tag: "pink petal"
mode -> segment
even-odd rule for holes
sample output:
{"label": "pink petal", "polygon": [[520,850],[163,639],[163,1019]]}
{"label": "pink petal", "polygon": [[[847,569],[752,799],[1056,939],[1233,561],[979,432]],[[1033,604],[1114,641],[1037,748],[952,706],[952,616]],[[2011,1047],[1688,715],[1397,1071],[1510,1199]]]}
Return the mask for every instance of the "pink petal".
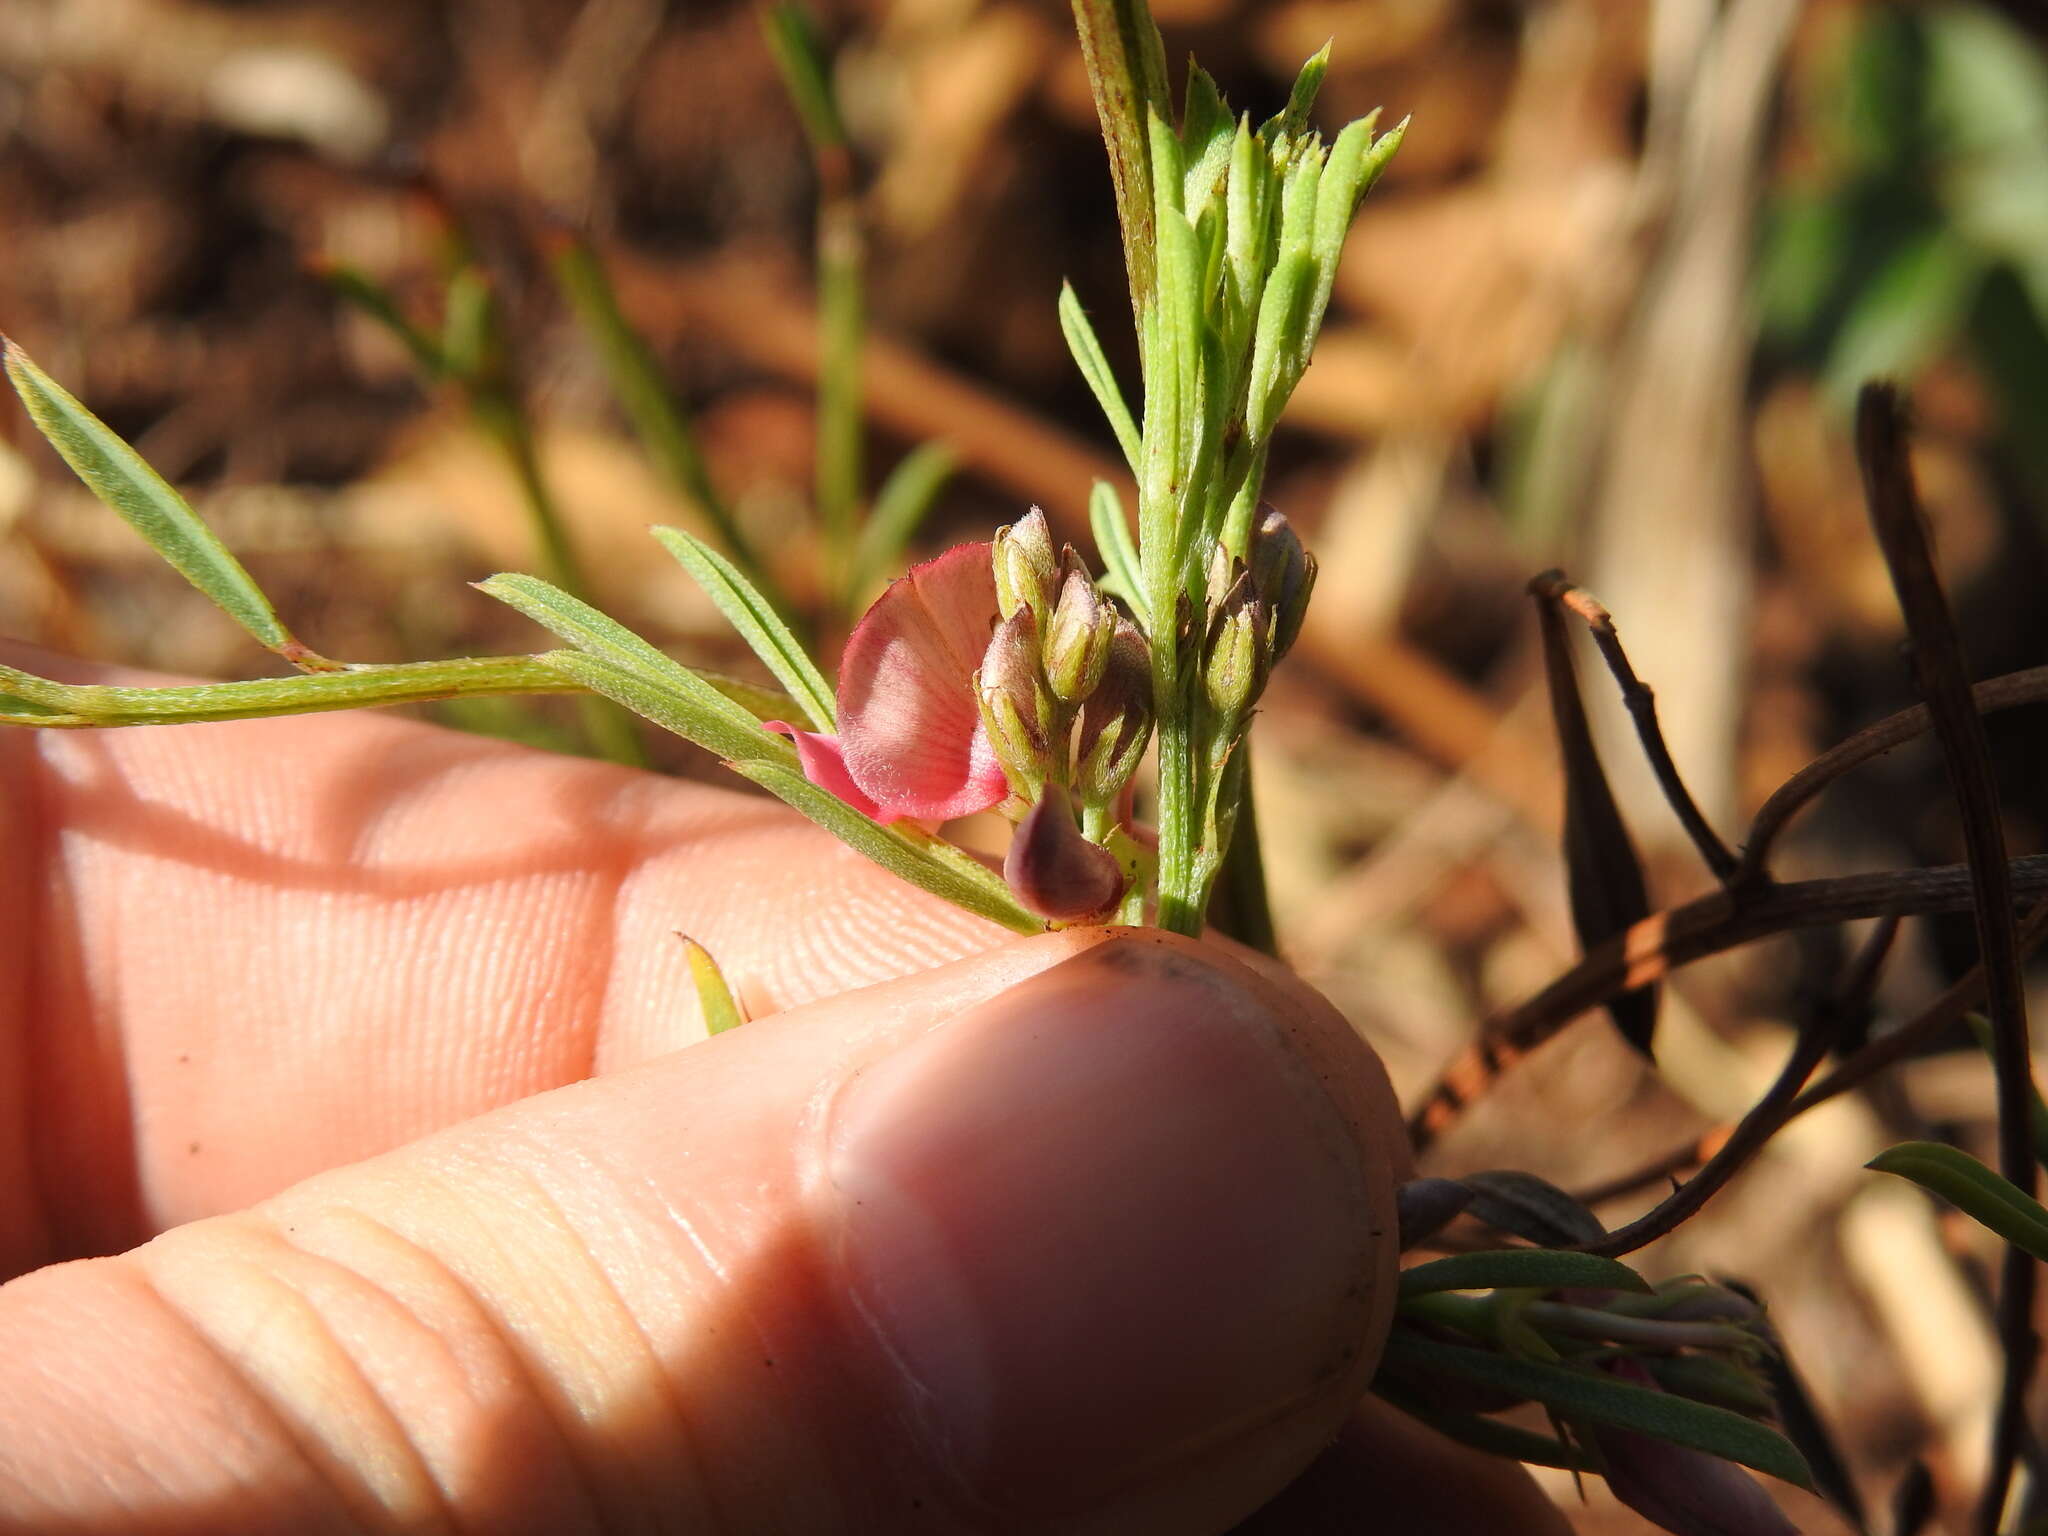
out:
{"label": "pink petal", "polygon": [[804,776],[813,784],[836,796],[880,825],[899,819],[896,814],[884,811],[853,781],[845,766],[841,738],[832,735],[809,732],[785,722],[764,721],[764,729],[788,736],[794,744]]}
{"label": "pink petal", "polygon": [[849,637],[842,659],[838,698],[845,766],[855,784],[892,816],[945,820],[998,805],[1008,793],[1007,781],[982,728],[972,682],[998,613],[989,542],[962,545],[914,568],[878,597]]}

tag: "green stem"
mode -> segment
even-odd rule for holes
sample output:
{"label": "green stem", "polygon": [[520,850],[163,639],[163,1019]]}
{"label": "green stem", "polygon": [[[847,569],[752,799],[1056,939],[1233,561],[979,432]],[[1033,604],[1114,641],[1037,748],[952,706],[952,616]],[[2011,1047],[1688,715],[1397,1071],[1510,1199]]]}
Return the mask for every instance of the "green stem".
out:
{"label": "green stem", "polygon": [[1224,863],[1222,877],[1230,918],[1227,931],[1232,938],[1269,955],[1278,955],[1277,938],[1264,871],[1260,836],[1250,786],[1250,766],[1247,762],[1229,851]]}
{"label": "green stem", "polygon": [[[1176,638],[1170,629],[1153,638],[1154,684],[1158,747],[1158,926],[1193,937],[1202,931],[1207,894],[1199,866],[1200,802],[1194,716],[1177,673]],[[1161,605],[1155,595],[1155,611],[1173,612],[1171,596]]]}
{"label": "green stem", "polygon": [[522,656],[354,666],[333,672],[212,684],[150,688],[64,684],[0,666],[0,723],[62,728],[92,728],[223,721],[431,701],[467,696],[575,693],[582,691],[537,657]]}

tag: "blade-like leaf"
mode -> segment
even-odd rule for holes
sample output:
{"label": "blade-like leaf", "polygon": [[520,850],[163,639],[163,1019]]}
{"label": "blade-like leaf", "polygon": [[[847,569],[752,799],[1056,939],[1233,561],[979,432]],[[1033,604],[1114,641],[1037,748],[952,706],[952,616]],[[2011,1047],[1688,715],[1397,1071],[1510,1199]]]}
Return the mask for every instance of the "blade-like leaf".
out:
{"label": "blade-like leaf", "polygon": [[733,563],[696,536],[680,529],[656,526],[654,536],[687,571],[796,702],[816,730],[829,733],[837,730],[833,690],[779,613]]}
{"label": "blade-like leaf", "polygon": [[946,845],[919,846],[898,830],[881,827],[841,800],[806,780],[799,771],[772,761],[748,760],[730,762],[733,770],[758,783],[865,856],[913,884],[1021,934],[1041,932],[1045,924],[1017,904],[997,875],[961,855],[959,860],[948,859],[938,850]]}
{"label": "blade-like leaf", "polygon": [[1567,1192],[1535,1175],[1513,1170],[1494,1170],[1464,1176],[1461,1182],[1475,1194],[1465,1213],[1477,1220],[1544,1247],[1569,1247],[1597,1241],[1606,1231],[1596,1216]]}
{"label": "blade-like leaf", "polygon": [[1994,1171],[1962,1151],[1940,1143],[1920,1141],[1897,1144],[1866,1163],[1866,1167],[1908,1179],[1953,1204],[1971,1218],[2035,1258],[2048,1263],[2048,1210]]}
{"label": "blade-like leaf", "polygon": [[1747,1466],[1810,1490],[1812,1482],[1806,1465],[1791,1444],[1774,1431],[1736,1413],[1571,1367],[1515,1358],[1485,1350],[1441,1342],[1398,1326],[1389,1337],[1385,1358],[1416,1370],[1440,1373],[1542,1402],[1560,1413],[1645,1434]]}
{"label": "blade-like leaf", "polygon": [[0,336],[0,360],[35,425],[93,493],[134,527],[181,575],[265,647],[308,669],[332,667],[294,639],[254,580],[187,502],[130,446],[45,373],[15,344]]}
{"label": "blade-like leaf", "polygon": [[766,7],[761,14],[764,34],[815,153],[821,156],[843,151],[848,140],[831,81],[829,62],[808,10],[793,0]]}
{"label": "blade-like leaf", "polygon": [[1070,284],[1063,283],[1058,303],[1058,319],[1075,362],[1104,413],[1130,466],[1135,473],[1140,462],[1141,442],[1139,430],[1124,399],[1099,340]]}
{"label": "blade-like leaf", "polygon": [[1496,1250],[1457,1254],[1406,1269],[1400,1276],[1399,1293],[1403,1298],[1436,1291],[1493,1288],[1594,1288],[1651,1293],[1651,1285],[1627,1265],[1590,1254],[1537,1248]]}
{"label": "blade-like leaf", "polygon": [[1596,1471],[1592,1459],[1561,1440],[1478,1414],[1429,1406],[1391,1382],[1376,1381],[1372,1391],[1394,1406],[1451,1439],[1488,1454],[1529,1464],[1581,1471]]}
{"label": "blade-like leaf", "polygon": [[720,968],[707,949],[686,935],[682,935],[686,956],[708,1035],[718,1035],[747,1021],[733,995]]}
{"label": "blade-like leaf", "polygon": [[[778,756],[777,747],[795,757],[780,738],[761,730],[759,720],[699,676],[603,614],[536,577],[502,573],[476,585],[478,589],[507,603],[577,647],[581,654],[549,653],[543,660],[593,691],[602,693],[722,757]],[[569,665],[586,660],[593,666]]]}
{"label": "blade-like leaf", "polygon": [[879,489],[857,540],[849,592],[856,601],[900,567],[907,545],[925,519],[958,463],[956,452],[945,442],[927,442],[910,451],[895,465]]}

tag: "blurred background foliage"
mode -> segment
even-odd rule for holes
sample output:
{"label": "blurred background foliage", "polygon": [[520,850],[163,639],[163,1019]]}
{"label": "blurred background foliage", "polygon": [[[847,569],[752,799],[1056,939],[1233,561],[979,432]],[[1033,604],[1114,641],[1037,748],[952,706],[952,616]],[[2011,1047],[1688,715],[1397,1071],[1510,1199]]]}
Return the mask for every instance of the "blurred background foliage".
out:
{"label": "blurred background foliage", "polygon": [[[1272,112],[1301,58],[1334,39],[1325,121],[1382,106],[1415,126],[1354,232],[1318,360],[1302,384],[1268,485],[1324,561],[1311,627],[1268,696],[1257,761],[1268,861],[1289,956],[1372,1036],[1411,1096],[1486,1016],[1552,977],[1573,955],[1555,846],[1559,796],[1523,582],[1560,562],[1612,608],[1705,810],[1731,838],[1768,789],[1846,731],[1910,700],[1895,608],[1862,515],[1846,424],[1855,384],[1891,372],[1915,391],[1920,473],[1979,674],[2041,663],[2048,644],[2048,16],[2029,0],[1156,0],[1171,55],[1196,51],[1237,106]],[[597,602],[694,661],[746,670],[716,614],[645,536],[650,522],[710,525],[641,449],[548,265],[563,229],[587,237],[692,426],[710,483],[782,584],[806,602],[827,598],[816,527],[818,220],[850,207],[866,244],[860,497],[922,444],[945,443],[957,465],[918,543],[981,536],[1034,501],[1078,541],[1091,479],[1122,471],[1053,319],[1060,280],[1072,280],[1126,381],[1133,373],[1111,196],[1066,9],[1047,0],[835,0],[814,12],[845,132],[844,164],[815,156],[752,7],[729,0],[8,0],[0,12],[0,325],[184,487],[319,650],[358,661],[534,648],[536,635],[464,583],[541,560],[517,484],[463,402],[321,275],[337,263],[375,279],[418,324],[436,323],[452,211],[501,311],[506,375]],[[1921,1456],[1952,1501],[1980,1464],[1993,1375],[1981,1238],[1859,1165],[1887,1141],[1943,1129],[1984,1151],[1989,1070],[1961,1038],[1877,1091],[1806,1120],[1657,1255],[1662,1270],[1733,1269],[1760,1283],[1873,1492]],[[1443,1172],[1513,1164],[1575,1186],[1601,1181],[1737,1113],[1782,1057],[1796,1000],[1852,935],[1780,941],[1686,972],[1670,990],[1656,1076],[1590,1018],[1517,1070],[1434,1155]],[[17,413],[0,424],[0,633],[88,657],[198,675],[249,675],[266,661],[68,479]],[[1784,857],[1788,875],[1944,862],[1959,855],[1936,756],[1916,747],[1863,770],[1805,822]],[[1706,889],[1611,714],[1603,743],[1664,904]],[[1992,721],[2016,851],[2038,851],[2048,808],[2042,724],[2024,711]],[[1906,1010],[1970,955],[1967,922],[1910,929],[1880,1005]],[[470,712],[461,723],[560,741],[573,717],[523,706]],[[1587,1530],[1641,1528],[1597,1501]],[[673,771],[708,772],[685,748],[655,747]]]}

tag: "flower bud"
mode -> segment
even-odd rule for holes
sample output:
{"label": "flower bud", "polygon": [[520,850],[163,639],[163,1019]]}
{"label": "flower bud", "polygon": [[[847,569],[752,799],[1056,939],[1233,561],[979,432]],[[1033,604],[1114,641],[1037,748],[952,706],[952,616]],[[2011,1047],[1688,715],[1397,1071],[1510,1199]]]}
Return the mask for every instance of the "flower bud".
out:
{"label": "flower bud", "polygon": [[1074,819],[1066,789],[1056,783],[1046,783],[1036,803],[1017,828],[1004,862],[1004,878],[1021,903],[1033,912],[1051,921],[1074,922],[1106,916],[1124,892],[1124,869],[1112,853],[1083,837]]}
{"label": "flower bud", "polygon": [[1102,679],[1083,705],[1078,738],[1075,788],[1084,804],[1105,805],[1128,784],[1142,758],[1150,734],[1153,718],[1149,647],[1133,622],[1118,616]]}
{"label": "flower bud", "polygon": [[1262,690],[1270,661],[1269,614],[1253,588],[1249,571],[1241,571],[1211,620],[1203,672],[1204,685],[1210,702],[1219,715],[1232,719],[1243,714]]}
{"label": "flower bud", "polygon": [[992,635],[975,678],[977,702],[990,744],[1014,791],[1029,797],[1045,779],[1052,754],[1056,707],[1040,671],[1034,612],[1026,605],[1000,621]]}
{"label": "flower bud", "polygon": [[1044,666],[1054,694],[1064,702],[1075,703],[1091,695],[1101,681],[1116,632],[1117,613],[1103,597],[1070,547],[1062,560],[1058,600],[1048,623],[1044,646]]}
{"label": "flower bud", "polygon": [[1317,572],[1316,560],[1305,549],[1285,516],[1264,503],[1250,543],[1250,564],[1254,586],[1271,617],[1269,664],[1278,662],[1291,648],[1301,628]]}
{"label": "flower bud", "polygon": [[996,532],[992,553],[998,605],[1001,616],[1007,620],[1027,606],[1034,614],[1051,614],[1057,593],[1057,564],[1049,528],[1042,510],[1035,506],[1022,519]]}

